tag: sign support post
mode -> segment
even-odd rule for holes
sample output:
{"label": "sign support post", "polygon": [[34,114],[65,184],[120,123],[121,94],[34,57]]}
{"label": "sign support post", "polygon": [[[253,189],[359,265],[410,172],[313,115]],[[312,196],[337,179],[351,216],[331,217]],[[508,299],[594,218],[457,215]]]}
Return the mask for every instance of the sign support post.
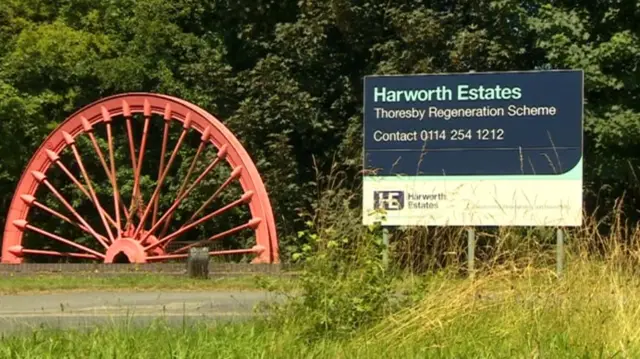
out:
{"label": "sign support post", "polygon": [[558,228],[556,232],[556,271],[558,278],[562,278],[563,274],[564,260],[564,232],[562,228]]}
{"label": "sign support post", "polygon": [[474,279],[475,277],[475,248],[476,244],[475,239],[475,228],[467,228],[467,249],[468,253],[467,260],[468,272],[469,278]]}
{"label": "sign support post", "polygon": [[382,259],[384,268],[387,269],[389,264],[389,231],[387,227],[383,227],[382,237],[383,247],[383,254]]}

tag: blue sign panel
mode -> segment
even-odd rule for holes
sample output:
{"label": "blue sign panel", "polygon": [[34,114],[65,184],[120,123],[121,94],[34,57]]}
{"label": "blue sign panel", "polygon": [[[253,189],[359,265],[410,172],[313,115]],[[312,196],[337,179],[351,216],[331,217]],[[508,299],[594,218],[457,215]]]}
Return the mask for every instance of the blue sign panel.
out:
{"label": "blue sign panel", "polygon": [[568,172],[582,161],[583,72],[571,70],[546,71],[386,76],[366,76],[364,82],[364,145],[365,167],[380,176],[408,175],[412,176],[473,175],[558,175]]}

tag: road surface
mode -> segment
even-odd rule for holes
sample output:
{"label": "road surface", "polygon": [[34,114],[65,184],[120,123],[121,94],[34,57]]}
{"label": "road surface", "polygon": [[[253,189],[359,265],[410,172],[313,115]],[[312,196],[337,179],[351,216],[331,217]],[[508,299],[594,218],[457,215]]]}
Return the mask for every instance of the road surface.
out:
{"label": "road surface", "polygon": [[270,293],[249,291],[226,292],[220,291],[198,292],[106,292],[81,292],[42,294],[0,295],[0,334],[41,327],[76,328],[89,328],[104,324],[125,323],[144,324],[159,318],[165,318],[170,322],[182,324],[185,318],[189,321],[240,320],[249,318],[254,315],[253,307],[261,302],[277,300],[276,296]]}

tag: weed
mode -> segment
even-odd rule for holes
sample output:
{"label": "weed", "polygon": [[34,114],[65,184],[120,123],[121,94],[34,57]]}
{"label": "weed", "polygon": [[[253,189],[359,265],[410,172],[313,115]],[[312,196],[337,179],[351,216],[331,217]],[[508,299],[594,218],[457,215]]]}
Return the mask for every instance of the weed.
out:
{"label": "weed", "polygon": [[382,318],[390,307],[392,295],[391,285],[392,277],[383,265],[382,254],[381,228],[377,226],[366,227],[354,224],[361,219],[358,209],[354,209],[352,192],[346,190],[341,182],[335,180],[339,175],[319,178],[319,186],[325,186],[321,196],[313,213],[302,214],[308,227],[298,233],[299,251],[291,257],[302,265],[303,269],[299,277],[299,291],[283,305],[271,309],[271,318],[281,326],[296,325],[302,339],[312,340],[321,338],[349,336],[359,329]]}

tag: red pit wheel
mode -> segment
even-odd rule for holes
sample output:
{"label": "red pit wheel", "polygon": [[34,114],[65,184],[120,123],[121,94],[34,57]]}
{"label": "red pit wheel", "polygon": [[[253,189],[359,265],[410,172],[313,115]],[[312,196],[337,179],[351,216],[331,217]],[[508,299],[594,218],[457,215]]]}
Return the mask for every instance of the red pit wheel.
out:
{"label": "red pit wheel", "polygon": [[222,247],[211,251],[211,255],[240,256],[251,259],[255,263],[278,263],[278,244],[272,208],[264,185],[252,160],[235,136],[213,116],[195,105],[170,96],[142,93],[115,95],[98,101],[76,112],[51,133],[32,158],[21,178],[11,203],[4,232],[1,259],[3,263],[22,263],[25,259],[50,261],[54,258],[66,257],[69,261],[87,259],[109,263],[119,262],[142,263],[187,258],[189,248],[200,245]]}

